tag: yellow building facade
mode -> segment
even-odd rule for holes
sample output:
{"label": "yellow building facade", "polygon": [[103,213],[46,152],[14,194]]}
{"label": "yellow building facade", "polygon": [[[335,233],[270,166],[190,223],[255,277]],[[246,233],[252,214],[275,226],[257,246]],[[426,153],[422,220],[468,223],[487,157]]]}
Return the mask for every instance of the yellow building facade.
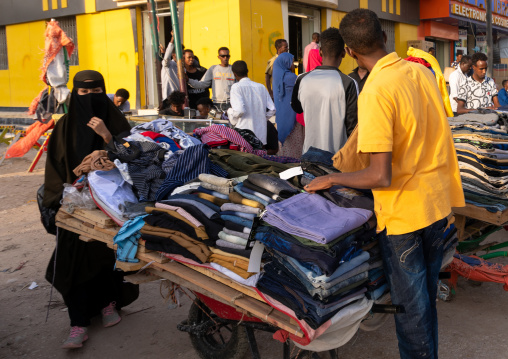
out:
{"label": "yellow building facade", "polygon": [[[108,93],[113,93],[119,88],[126,88],[131,94],[131,108],[157,107],[157,80],[149,13],[145,1],[81,0],[24,0],[32,3],[28,12],[25,6],[11,9],[0,15],[0,51],[3,37],[7,58],[6,63],[0,63],[0,108],[26,108],[45,85],[39,78],[43,55],[46,21],[52,18],[70,25],[76,40],[77,54],[70,67],[70,80],[80,70],[91,69],[99,71],[104,75]],[[369,8],[376,12],[386,27],[392,49],[402,57],[406,57],[407,41],[417,39],[417,31],[419,2],[410,0],[315,0],[298,2],[281,0],[189,0],[178,3],[180,26],[185,47],[192,49],[199,58],[201,65],[207,68],[218,63],[217,49],[225,45],[231,52],[231,63],[241,59],[247,62],[252,80],[264,83],[264,74],[267,62],[275,53],[275,39],[284,38],[289,42],[290,50],[300,62],[304,47],[310,42],[312,33],[321,31],[331,26],[338,27],[346,12],[359,7]],[[171,31],[168,1],[156,1],[160,45],[166,47]],[[340,68],[345,73],[351,72],[356,66],[354,60],[346,56]]]}

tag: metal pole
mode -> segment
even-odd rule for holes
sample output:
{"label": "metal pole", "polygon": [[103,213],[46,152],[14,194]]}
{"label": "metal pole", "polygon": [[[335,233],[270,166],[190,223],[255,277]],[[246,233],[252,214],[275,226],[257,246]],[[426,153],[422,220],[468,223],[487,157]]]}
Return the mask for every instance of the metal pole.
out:
{"label": "metal pole", "polygon": [[487,76],[492,78],[493,70],[493,45],[492,22],[492,0],[486,0],[486,12],[487,34],[487,51],[488,63]]}
{"label": "metal pole", "polygon": [[180,32],[178,16],[177,1],[175,0],[169,0],[174,41],[176,55],[178,68],[178,74],[180,87],[180,91],[186,93],[186,106],[188,106],[187,86],[186,81],[184,70],[183,59],[183,54],[181,37]]}
{"label": "metal pole", "polygon": [[154,62],[156,70],[156,89],[158,101],[160,105],[162,102],[162,94],[161,75],[161,71],[162,67],[161,60],[162,60],[159,54],[160,41],[159,40],[158,25],[157,27],[158,22],[156,14],[156,9],[154,0],[147,0],[147,7],[149,11],[150,16],[149,17],[151,25],[152,31],[152,37],[154,56]]}

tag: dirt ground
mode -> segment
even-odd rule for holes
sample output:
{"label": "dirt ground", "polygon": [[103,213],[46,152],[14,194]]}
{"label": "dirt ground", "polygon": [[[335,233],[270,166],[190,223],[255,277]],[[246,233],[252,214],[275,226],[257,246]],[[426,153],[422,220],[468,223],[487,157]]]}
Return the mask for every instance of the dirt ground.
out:
{"label": "dirt ground", "polygon": [[[96,319],[88,330],[90,338],[81,350],[63,351],[60,346],[68,334],[69,324],[67,312],[59,294],[54,292],[47,322],[46,315],[51,288],[44,278],[45,269],[54,248],[55,237],[47,234],[40,223],[35,193],[43,181],[44,156],[32,175],[26,172],[35,154],[33,149],[25,158],[6,160],[0,170],[0,358],[186,358],[193,359],[198,357],[191,345],[188,334],[177,331],[176,325],[187,317],[191,299],[184,299],[184,306],[170,310],[160,295],[160,281],[141,285],[140,298],[122,311],[123,320],[117,326],[105,329]],[[461,279],[455,296],[451,302],[438,302],[440,342],[440,359],[470,358],[508,358],[508,343],[505,334],[508,323],[508,294],[500,284],[486,283],[479,285]],[[393,322],[391,318],[382,328],[374,332],[360,332],[347,344],[338,350],[339,358],[390,359],[398,357],[397,343]],[[272,339],[269,333],[255,332],[262,358],[282,358],[282,344]],[[503,231],[492,236],[490,240],[508,241],[507,233]],[[30,290],[32,282],[37,283],[38,287]],[[5,146],[0,146],[0,155],[5,151]]]}

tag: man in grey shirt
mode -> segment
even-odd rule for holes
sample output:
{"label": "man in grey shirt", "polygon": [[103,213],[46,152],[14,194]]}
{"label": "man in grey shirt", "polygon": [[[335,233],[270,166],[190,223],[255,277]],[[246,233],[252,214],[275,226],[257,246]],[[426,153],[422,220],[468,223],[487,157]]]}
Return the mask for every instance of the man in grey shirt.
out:
{"label": "man in grey shirt", "polygon": [[305,137],[303,149],[303,154],[312,146],[335,154],[344,145],[348,137],[357,125],[357,101],[358,97],[357,86],[354,80],[341,72],[338,68],[345,55],[344,42],[337,28],[329,28],[322,33],[320,40],[323,65],[317,67],[312,71],[303,74],[298,77],[293,90],[291,106],[296,113],[304,113],[305,121]]}
{"label": "man in grey shirt", "polygon": [[230,108],[230,93],[231,87],[235,82],[235,78],[230,64],[229,66],[230,53],[228,47],[221,47],[218,51],[218,57],[221,62],[219,65],[214,65],[210,67],[200,80],[189,79],[188,82],[191,87],[200,89],[212,87],[213,94],[212,99],[213,102],[216,107],[224,111]]}

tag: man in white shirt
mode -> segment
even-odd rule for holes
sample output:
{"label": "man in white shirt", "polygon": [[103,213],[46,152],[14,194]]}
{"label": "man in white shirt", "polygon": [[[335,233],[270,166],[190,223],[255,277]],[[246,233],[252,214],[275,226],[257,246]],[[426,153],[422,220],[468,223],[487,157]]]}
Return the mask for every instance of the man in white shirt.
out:
{"label": "man in white shirt", "polygon": [[467,79],[467,74],[470,70],[472,66],[472,60],[471,56],[467,55],[461,56],[461,59],[456,70],[450,74],[449,78],[450,94],[450,100],[453,113],[457,113],[458,99],[458,95],[460,87],[463,86]]}
{"label": "man in white shirt", "polygon": [[317,33],[313,33],[312,38],[312,42],[306,46],[304,50],[303,63],[303,72],[306,72],[308,60],[308,58],[310,50],[315,49],[319,49],[319,46],[320,34],[316,32]]}
{"label": "man in white shirt", "polygon": [[275,114],[275,106],[266,88],[261,84],[251,81],[248,77],[248,71],[247,64],[243,61],[236,61],[232,66],[232,70],[237,81],[231,88],[230,96],[231,106],[227,113],[231,124],[238,128],[251,130],[261,142],[265,145],[267,144],[267,120]]}

